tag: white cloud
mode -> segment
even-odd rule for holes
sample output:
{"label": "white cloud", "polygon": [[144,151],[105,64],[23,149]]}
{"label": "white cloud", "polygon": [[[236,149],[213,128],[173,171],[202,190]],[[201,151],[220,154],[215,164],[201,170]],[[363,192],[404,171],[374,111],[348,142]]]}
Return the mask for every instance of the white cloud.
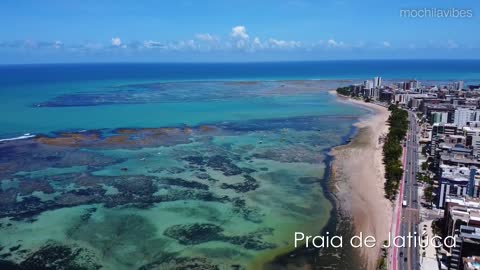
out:
{"label": "white cloud", "polygon": [[249,38],[249,34],[248,36],[247,31],[245,27],[246,26],[236,26],[232,28],[231,32],[231,36],[234,38],[241,39],[245,40]]}
{"label": "white cloud", "polygon": [[98,43],[93,43],[89,42],[83,45],[84,50],[85,49],[90,50],[98,50],[103,48],[102,44]]}
{"label": "white cloud", "polygon": [[192,50],[196,50],[198,47],[194,40],[180,40],[180,41],[168,44],[168,49],[176,50],[179,51]]}
{"label": "white cloud", "polygon": [[246,40],[242,39],[238,40],[235,43],[235,47],[239,49],[241,49],[246,48],[248,44]]}
{"label": "white cloud", "polygon": [[271,48],[272,49],[280,49],[299,48],[301,47],[301,43],[297,41],[289,41],[271,38],[266,41],[262,42],[260,38],[256,37],[251,40],[248,34],[245,26],[236,26],[232,28],[230,35],[233,39],[231,45],[227,44],[226,46],[244,50],[249,51],[263,50]]}
{"label": "white cloud", "polygon": [[207,41],[211,42],[213,41],[217,41],[218,39],[217,37],[208,33],[200,33],[195,35],[195,38],[202,41]]}
{"label": "white cloud", "polygon": [[446,46],[446,47],[450,49],[454,49],[459,48],[459,46],[456,42],[452,40],[448,40]]}
{"label": "white cloud", "polygon": [[340,41],[341,42],[338,42],[333,39],[329,39],[327,42],[327,46],[331,48],[345,47],[345,43]]}
{"label": "white cloud", "polygon": [[333,39],[325,39],[313,42],[302,42],[294,40],[271,38],[249,35],[245,26],[238,25],[231,28],[231,31],[226,33],[222,36],[218,36],[213,33],[204,32],[195,34],[193,39],[165,41],[166,40],[137,40],[125,42],[119,37],[113,37],[110,41],[106,40],[102,43],[91,41],[75,44],[64,44],[61,40],[45,41],[24,40],[10,41],[0,41],[0,49],[4,48],[9,49],[19,48],[35,50],[48,49],[58,49],[58,51],[80,51],[91,52],[95,51],[104,52],[120,52],[120,50],[127,52],[154,50],[189,52],[227,52],[236,51],[250,53],[258,52],[277,51],[326,52],[337,50],[351,51],[364,49],[387,50],[387,48],[404,49],[426,49],[430,48],[447,50],[460,48],[464,49],[469,48],[473,49],[478,48],[478,45],[461,44],[453,40],[439,40],[431,41],[427,44],[406,44],[394,43],[394,45],[386,40],[371,40],[367,42],[359,41],[349,41],[346,43]]}
{"label": "white cloud", "polygon": [[25,40],[24,44],[26,48],[37,48],[38,46],[38,42],[31,40]]}
{"label": "white cloud", "polygon": [[151,40],[145,40],[143,43],[143,47],[150,49],[156,48],[165,49],[168,47],[163,44],[163,43]]}
{"label": "white cloud", "polygon": [[56,49],[62,48],[64,44],[60,41],[56,40],[58,41],[56,41],[53,43],[53,47]]}
{"label": "white cloud", "polygon": [[254,50],[257,49],[261,49],[265,48],[265,46],[261,41],[259,37],[255,37],[252,42],[252,47]]}
{"label": "white cloud", "polygon": [[195,50],[197,48],[196,44],[194,40],[188,40],[184,42],[184,47],[190,49]]}
{"label": "white cloud", "polygon": [[120,38],[119,37],[115,37],[111,39],[111,45],[115,47],[120,47],[122,44],[122,42]]}
{"label": "white cloud", "polygon": [[269,40],[269,44],[274,48],[294,48],[301,47],[301,43],[298,41],[291,41],[279,40],[271,38]]}

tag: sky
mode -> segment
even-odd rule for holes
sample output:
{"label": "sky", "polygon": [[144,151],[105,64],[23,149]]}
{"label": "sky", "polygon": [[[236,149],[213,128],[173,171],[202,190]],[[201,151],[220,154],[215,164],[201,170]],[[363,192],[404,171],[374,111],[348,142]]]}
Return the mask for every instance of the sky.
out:
{"label": "sky", "polygon": [[0,64],[33,63],[98,62],[228,62],[330,60],[359,59],[480,59],[480,0],[425,0],[421,1],[349,0],[224,0],[214,1],[186,0],[164,1],[90,0],[75,1],[31,0],[1,0],[0,5]]}

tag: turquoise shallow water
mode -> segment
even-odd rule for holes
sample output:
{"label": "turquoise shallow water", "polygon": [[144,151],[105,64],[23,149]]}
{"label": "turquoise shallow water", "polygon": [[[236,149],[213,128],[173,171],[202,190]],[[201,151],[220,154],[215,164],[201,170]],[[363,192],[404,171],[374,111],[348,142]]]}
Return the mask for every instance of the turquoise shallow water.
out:
{"label": "turquoise shallow water", "polygon": [[[333,98],[324,93],[319,95],[315,92],[331,88],[331,83],[319,83],[315,86],[310,86],[300,95],[296,95],[294,88],[303,86],[292,84],[281,88],[286,83],[265,82],[245,85],[226,82],[210,83],[202,83],[188,82],[167,84],[163,89],[151,88],[130,83],[126,85],[109,82],[100,81],[96,83],[60,84],[33,86],[18,86],[0,92],[1,100],[9,100],[0,106],[0,114],[8,117],[0,118],[0,138],[14,137],[26,133],[46,133],[54,131],[126,127],[157,127],[185,125],[196,125],[204,123],[253,119],[263,119],[310,115],[347,115],[352,112],[334,104]],[[117,104],[101,103],[105,100],[115,100]],[[51,103],[41,107],[36,106],[50,101]],[[77,100],[79,105],[71,104],[71,100]]]}
{"label": "turquoise shallow water", "polygon": [[1,136],[5,138],[30,133],[37,137],[0,143],[1,208],[0,213],[0,256],[6,261],[27,269],[33,265],[54,264],[56,268],[102,269],[190,269],[193,264],[208,269],[258,269],[276,256],[293,249],[293,232],[318,233],[329,220],[332,204],[326,198],[324,188],[327,152],[333,146],[341,144],[352,132],[352,124],[368,112],[360,108],[338,103],[327,91],[339,82],[292,81],[222,82],[184,82],[156,83],[140,81],[127,83],[99,81],[82,83],[41,84],[33,90],[30,85],[17,85],[14,92],[2,91],[2,99],[10,101],[0,108],[2,114],[11,116],[0,120]]}

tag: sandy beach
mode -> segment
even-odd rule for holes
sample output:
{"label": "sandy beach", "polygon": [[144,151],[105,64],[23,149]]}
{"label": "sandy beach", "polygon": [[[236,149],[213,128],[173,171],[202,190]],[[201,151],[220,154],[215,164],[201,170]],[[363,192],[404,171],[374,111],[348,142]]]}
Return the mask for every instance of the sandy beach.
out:
{"label": "sandy beach", "polygon": [[[382,242],[387,239],[391,227],[392,209],[391,202],[384,197],[384,170],[382,144],[381,138],[388,133],[388,126],[386,122],[390,113],[387,109],[381,106],[337,95],[338,101],[360,105],[372,110],[372,114],[356,124],[358,132],[349,144],[334,148],[331,153],[334,158],[332,165],[333,188],[338,198],[340,209],[353,218],[356,234],[363,232],[363,236],[372,235],[377,239],[377,248],[366,248],[362,250],[362,255],[366,261],[369,269],[375,269]],[[329,93],[336,95],[335,91]]]}

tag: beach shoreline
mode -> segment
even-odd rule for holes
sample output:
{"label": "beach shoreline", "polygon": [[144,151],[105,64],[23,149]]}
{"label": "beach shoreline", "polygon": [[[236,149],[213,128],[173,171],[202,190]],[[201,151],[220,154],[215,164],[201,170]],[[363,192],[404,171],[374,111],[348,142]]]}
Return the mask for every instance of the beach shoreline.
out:
{"label": "beach shoreline", "polygon": [[341,213],[351,217],[353,221],[353,231],[358,234],[362,232],[364,236],[371,235],[377,239],[377,245],[373,248],[365,248],[361,249],[361,255],[368,269],[376,269],[381,249],[381,243],[388,238],[391,226],[392,214],[392,204],[384,195],[385,171],[383,161],[383,144],[382,139],[388,132],[387,120],[390,114],[387,108],[373,103],[368,103],[339,95],[334,91],[328,92],[337,97],[337,101],[363,107],[371,111],[369,115],[353,125],[357,128],[357,133],[348,144],[335,147],[330,153],[333,158],[331,165],[331,180],[332,190],[336,196],[339,209]]}

